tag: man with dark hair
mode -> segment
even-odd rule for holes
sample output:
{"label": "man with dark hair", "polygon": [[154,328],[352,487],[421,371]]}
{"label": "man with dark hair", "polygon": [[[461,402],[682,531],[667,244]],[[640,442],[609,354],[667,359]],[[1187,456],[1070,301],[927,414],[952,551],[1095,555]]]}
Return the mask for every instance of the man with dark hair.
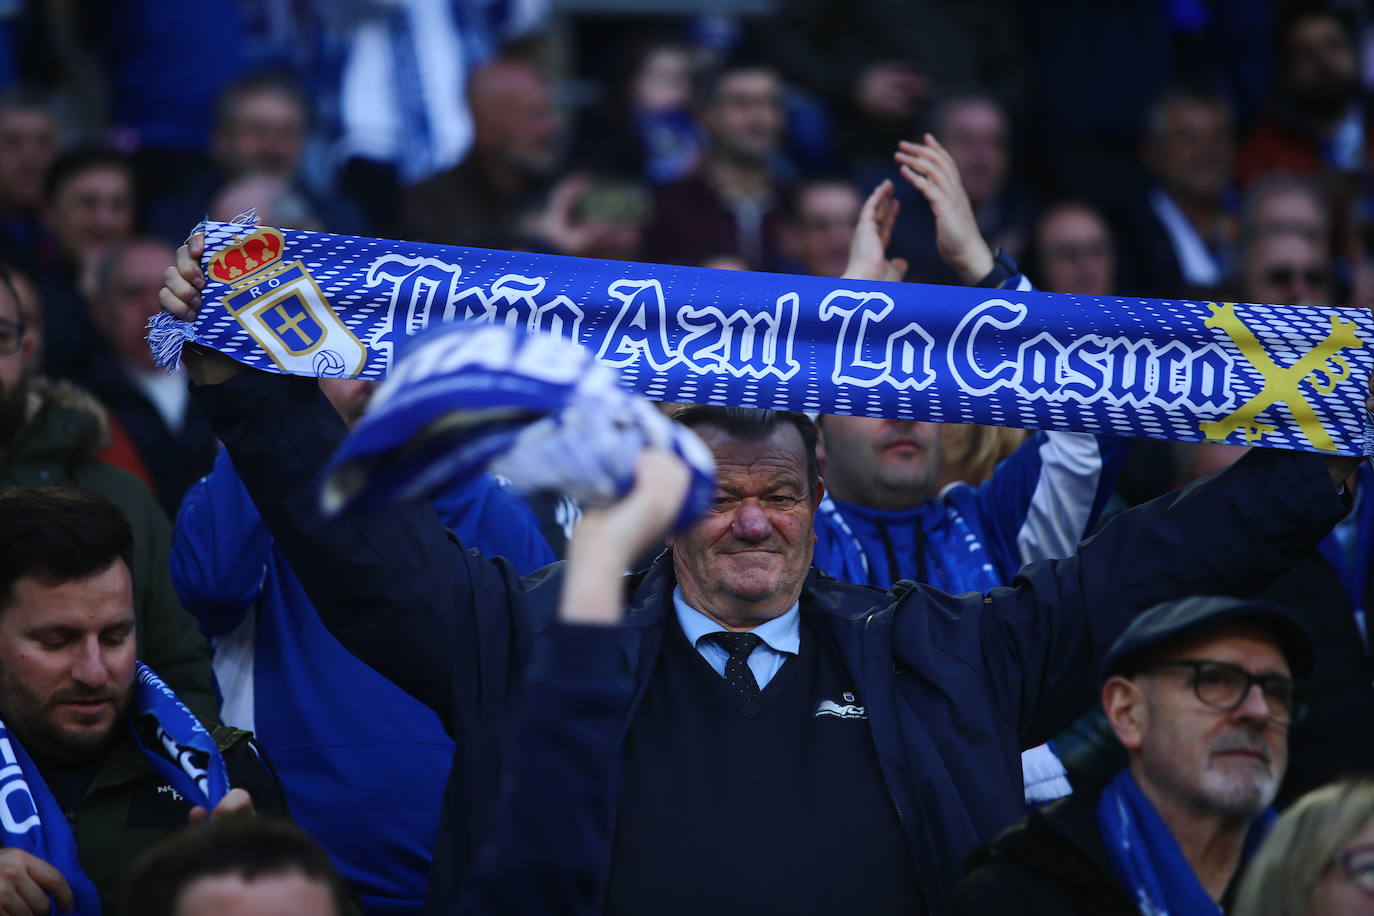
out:
{"label": "man with dark hair", "polygon": [[1276,818],[1271,806],[1285,771],[1289,729],[1299,710],[1293,681],[1310,673],[1314,651],[1307,622],[1295,612],[1266,602],[1198,596],[1157,606],[1136,618],[1107,653],[1101,668],[1101,704],[1113,734],[1126,749],[1130,764],[1105,786],[1086,787],[1028,818],[970,856],[969,873],[954,894],[953,913],[1107,914],[1220,912],[1231,895],[1235,876]]}
{"label": "man with dark hair", "polygon": [[[209,213],[213,218],[230,219],[238,213],[213,213],[212,205],[229,186],[252,179],[270,180],[282,196],[297,201],[296,211],[317,215],[319,224],[308,228],[343,234],[365,234],[362,216],[340,193],[321,194],[303,180],[301,163],[309,126],[309,108],[299,85],[284,75],[266,72],[251,74],[228,85],[217,99],[211,143],[211,164],[197,172],[172,193],[152,202],[148,222],[151,233],[173,244],[179,244],[199,221]],[[259,215],[266,225],[286,226],[283,213],[266,212],[270,204],[258,196]]]}
{"label": "man with dark hair", "polygon": [[787,238],[789,242],[790,258],[796,262],[795,272],[818,276],[839,277],[845,272],[848,262],[850,245],[864,200],[852,182],[841,178],[815,178],[800,183],[793,196],[788,214]]}
{"label": "man with dark hair", "polygon": [[[942,912],[964,853],[1019,817],[1024,805],[1019,751],[1048,739],[1091,702],[1093,665],[1138,608],[1199,591],[1245,594],[1278,573],[1323,536],[1348,507],[1337,491],[1359,459],[1259,450],[1225,473],[1185,493],[1125,512],[1071,557],[1024,567],[1012,587],[954,596],[910,582],[886,592],[834,580],[811,567],[814,515],[824,488],[811,488],[810,449],[795,421],[732,436],[728,413],[693,422],[717,461],[714,505],[651,566],[624,582],[628,625],[616,662],[633,670],[635,701],[621,725],[623,779],[618,794],[588,801],[588,816],[616,818],[606,868],[604,912]],[[452,771],[427,911],[448,913],[486,833],[505,768],[502,739],[523,704],[529,660],[555,621],[560,565],[522,581],[509,566],[461,549],[426,506],[407,504],[358,518],[322,519],[313,484],[345,431],[313,380],[255,372],[221,354],[190,348],[182,353],[196,390],[274,538],[334,636],[373,668],[436,710],[466,756]],[[180,251],[161,301],[182,319],[194,316],[203,240],[199,235]]]}
{"label": "man with dark hair", "polygon": [[776,159],[784,131],[783,86],[774,68],[753,60],[737,59],[702,77],[696,101],[699,121],[708,139],[703,159],[693,174],[662,186],[656,192],[653,222],[648,231],[646,258],[667,263],[697,264],[709,256],[733,251],[753,269],[776,269],[781,255],[785,213],[790,192],[776,171]]}
{"label": "man with dark hair", "polygon": [[220,818],[196,825],[149,848],[134,862],[123,897],[125,916],[345,916],[353,911],[343,886],[325,851],[309,836],[290,822],[263,817],[259,818]]}
{"label": "man with dark hair", "polygon": [[10,91],[0,96],[0,256],[17,263],[31,264],[37,256],[38,234],[38,213],[44,177],[56,154],[57,144],[57,123],[46,101],[36,94],[20,91]]}
{"label": "man with dark hair", "polygon": [[12,913],[42,912],[49,896],[65,909],[113,911],[114,896],[132,857],[147,844],[194,819],[252,810],[255,802],[269,810],[282,810],[280,791],[247,732],[220,726],[209,732],[141,660],[129,563],[134,551],[133,531],[117,507],[95,494],[76,490],[16,488],[0,493],[0,640],[0,753],[6,766],[0,774],[6,817],[0,819],[0,901]]}
{"label": "man with dark hair", "polygon": [[35,275],[44,304],[45,324],[48,332],[43,360],[44,373],[53,378],[73,378],[101,345],[87,311],[85,291],[99,259],[114,244],[129,236],[133,229],[135,194],[132,170],[124,155],[98,147],[81,147],[62,154],[54,162],[44,181],[41,214],[46,233]]}
{"label": "man with dark hair", "polygon": [[1349,20],[1326,4],[1296,3],[1277,29],[1280,59],[1279,92],[1272,107],[1252,130],[1239,150],[1239,176],[1246,184],[1272,171],[1318,176],[1326,171],[1354,173],[1366,167],[1374,153],[1374,133],[1369,102],[1360,92],[1360,54],[1357,34]]}

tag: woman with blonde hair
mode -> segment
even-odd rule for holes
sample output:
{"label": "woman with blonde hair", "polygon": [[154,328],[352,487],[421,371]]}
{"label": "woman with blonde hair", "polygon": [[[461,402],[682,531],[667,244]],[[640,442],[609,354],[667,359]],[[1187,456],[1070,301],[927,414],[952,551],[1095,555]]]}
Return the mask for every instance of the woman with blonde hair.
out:
{"label": "woman with blonde hair", "polygon": [[1374,777],[1338,781],[1306,794],[1281,817],[1249,865],[1239,891],[1233,912],[1239,916],[1328,916],[1352,914],[1374,914]]}

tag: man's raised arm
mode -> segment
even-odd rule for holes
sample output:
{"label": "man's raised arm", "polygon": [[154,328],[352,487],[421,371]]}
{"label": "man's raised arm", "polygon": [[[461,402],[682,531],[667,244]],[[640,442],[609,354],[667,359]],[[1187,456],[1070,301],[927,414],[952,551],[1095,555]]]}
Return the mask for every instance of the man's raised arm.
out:
{"label": "man's raised arm", "polygon": [[[448,724],[454,695],[499,699],[504,690],[512,622],[540,616],[510,614],[519,589],[517,576],[501,561],[486,561],[453,540],[428,504],[411,504],[369,514],[327,519],[320,513],[316,496],[321,469],[348,432],[313,379],[276,375],[250,369],[221,354],[188,346],[181,357],[195,385],[194,395],[212,423],[275,540],[329,629],[355,655],[436,711]],[[163,307],[180,319],[194,319],[204,278],[198,266],[204,239],[199,234],[178,251],[178,264],[168,270],[161,296]],[[472,683],[452,684],[455,669]]]}

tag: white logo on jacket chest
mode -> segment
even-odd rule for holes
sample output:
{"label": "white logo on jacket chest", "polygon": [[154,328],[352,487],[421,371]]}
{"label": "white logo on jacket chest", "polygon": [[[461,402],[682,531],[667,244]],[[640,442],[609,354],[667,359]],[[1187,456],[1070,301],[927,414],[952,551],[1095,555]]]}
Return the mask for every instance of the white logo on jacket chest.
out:
{"label": "white logo on jacket chest", "polygon": [[814,716],[818,718],[827,716],[845,719],[867,719],[866,712],[864,706],[854,705],[854,694],[846,693],[843,698],[849,702],[844,705],[831,700],[821,700],[818,704]]}

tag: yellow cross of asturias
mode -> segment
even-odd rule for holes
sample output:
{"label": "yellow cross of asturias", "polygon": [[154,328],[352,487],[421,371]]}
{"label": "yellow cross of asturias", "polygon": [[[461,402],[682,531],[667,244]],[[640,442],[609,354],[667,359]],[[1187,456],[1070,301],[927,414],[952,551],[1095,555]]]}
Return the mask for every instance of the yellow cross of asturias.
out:
{"label": "yellow cross of asturias", "polygon": [[[1257,442],[1265,434],[1274,431],[1274,425],[1256,422],[1260,413],[1276,403],[1285,403],[1305,436],[1316,449],[1334,451],[1337,447],[1299,386],[1305,378],[1319,394],[1330,393],[1338,383],[1350,376],[1350,365],[1340,354],[1343,349],[1364,347],[1365,343],[1355,335],[1355,324],[1330,314],[1331,331],[1325,338],[1290,366],[1278,367],[1251,330],[1236,315],[1234,303],[1211,304],[1212,314],[1203,322],[1206,326],[1223,330],[1264,380],[1262,390],[1220,421],[1200,423],[1200,430],[1208,439],[1222,440],[1238,428],[1244,428],[1247,444]],[[1318,382],[1318,376],[1327,376],[1324,382]],[[1335,364],[1336,369],[1328,368],[1328,362]]]}

